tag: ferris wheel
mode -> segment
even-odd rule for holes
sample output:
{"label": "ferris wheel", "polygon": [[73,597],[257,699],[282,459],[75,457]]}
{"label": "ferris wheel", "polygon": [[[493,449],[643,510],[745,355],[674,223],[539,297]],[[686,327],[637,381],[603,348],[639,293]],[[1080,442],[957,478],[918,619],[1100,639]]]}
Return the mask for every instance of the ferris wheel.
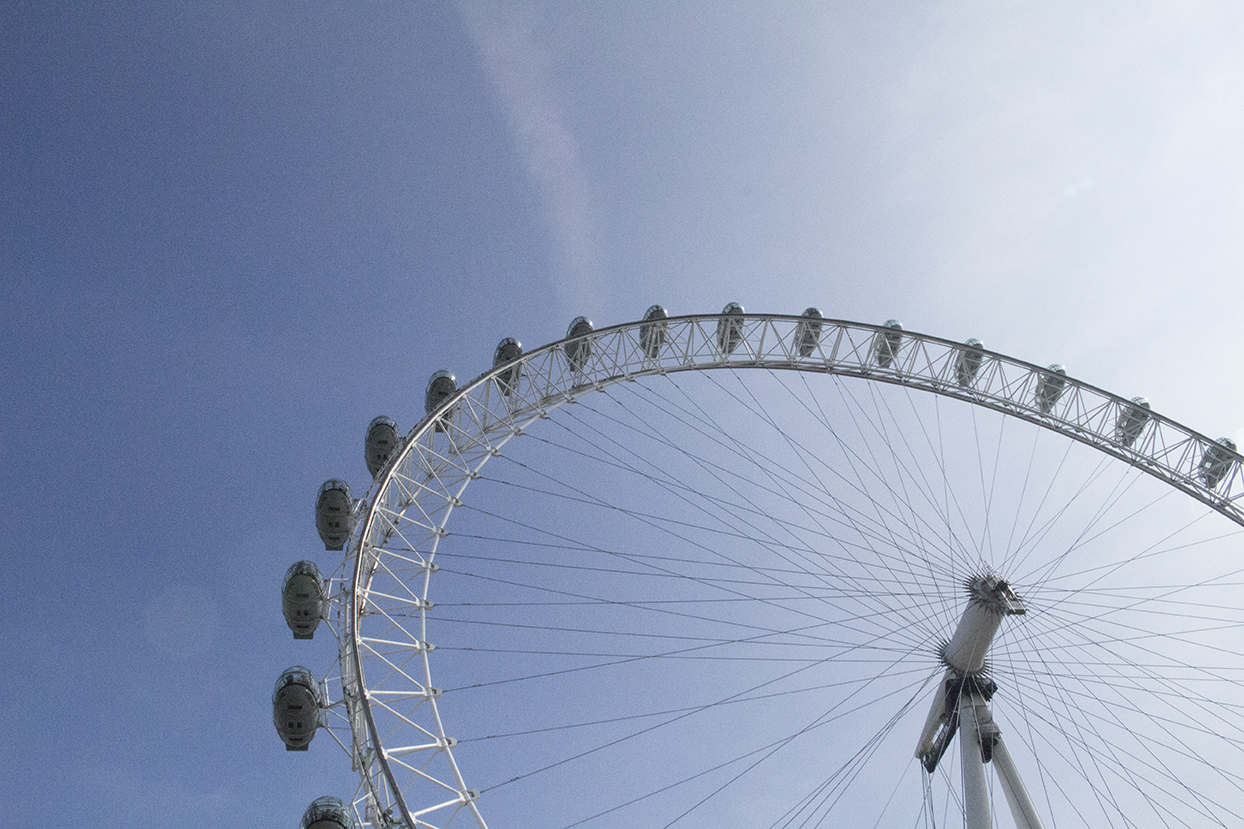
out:
{"label": "ferris wheel", "polygon": [[1244,815],[1244,481],[1233,441],[1203,436],[1152,411],[1144,398],[1122,398],[1071,378],[1060,365],[1040,366],[987,351],[979,341],[956,342],[909,332],[894,320],[879,326],[825,319],[812,307],[801,315],[749,314],[733,302],[719,314],[672,317],[656,305],[640,321],[598,330],[578,317],[563,340],[527,352],[512,338],[498,344],[491,369],[461,387],[447,370],[428,381],[424,419],[404,436],[387,416],[371,422],[365,447],[372,485],[356,500],[343,480],[327,480],[317,498],[317,527],[326,546],[345,555],[327,579],[311,561],[293,564],[282,591],[294,638],[309,638],[323,622],[339,641],[338,660],[323,676],[299,667],[282,673],[273,698],[277,728],[290,750],[304,750],[321,729],[346,750],[361,781],[353,798],[316,800],[305,827],[841,826],[908,827],[1239,826]]}

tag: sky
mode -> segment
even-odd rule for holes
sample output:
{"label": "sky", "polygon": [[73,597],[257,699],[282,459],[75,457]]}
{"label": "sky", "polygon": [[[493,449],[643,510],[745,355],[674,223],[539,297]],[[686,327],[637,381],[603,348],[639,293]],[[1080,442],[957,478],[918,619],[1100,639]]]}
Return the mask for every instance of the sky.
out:
{"label": "sky", "polygon": [[826,315],[965,340],[1038,364],[1063,363],[1070,375],[1124,396],[1146,395],[1156,410],[1210,436],[1244,437],[1244,386],[1233,381],[1244,306],[1244,8],[1230,2],[650,4],[457,3],[68,4],[0,3],[0,369],[6,594],[0,618],[10,657],[0,677],[0,796],[12,827],[88,812],[115,826],[293,825],[311,797],[350,785],[348,761],[321,744],[314,762],[293,764],[272,731],[269,692],[282,667],[332,659],[325,641],[297,651],[279,614],[279,579],[290,562],[315,553],[314,491],[329,476],[367,487],[361,452],[365,424],[383,412],[407,429],[421,417],[424,383],[440,367],[470,379],[488,367],[496,342],[509,335],[532,347],[561,338],[577,314],[604,326],[636,319],[654,302],[675,313],[714,313],[733,300],[752,312],[797,313],[814,304]]}

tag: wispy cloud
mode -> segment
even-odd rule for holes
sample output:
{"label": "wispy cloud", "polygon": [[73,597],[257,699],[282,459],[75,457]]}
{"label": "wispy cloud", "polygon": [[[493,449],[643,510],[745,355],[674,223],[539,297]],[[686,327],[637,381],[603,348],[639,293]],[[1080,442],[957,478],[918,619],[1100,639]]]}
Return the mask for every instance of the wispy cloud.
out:
{"label": "wispy cloud", "polygon": [[586,308],[593,294],[597,261],[588,185],[577,142],[567,126],[549,68],[549,50],[540,45],[534,33],[537,10],[530,4],[485,7],[482,3],[463,0],[458,5],[482,60],[483,67],[506,113],[512,133],[528,173],[541,198],[545,218],[561,259],[557,285],[561,299],[571,308]]}

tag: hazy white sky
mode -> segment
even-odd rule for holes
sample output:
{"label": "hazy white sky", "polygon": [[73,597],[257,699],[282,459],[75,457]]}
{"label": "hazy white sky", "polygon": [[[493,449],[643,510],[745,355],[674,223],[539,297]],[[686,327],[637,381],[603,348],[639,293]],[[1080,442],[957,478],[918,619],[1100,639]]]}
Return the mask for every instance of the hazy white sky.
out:
{"label": "hazy white sky", "polygon": [[[91,6],[19,3],[0,5],[0,312],[4,493],[12,524],[3,546],[10,587],[0,615],[14,658],[0,677],[0,746],[11,759],[0,772],[7,825],[29,826],[58,814],[105,814],[128,826],[293,823],[310,789],[334,791],[342,758],[322,750],[303,769],[291,764],[272,733],[268,695],[277,672],[298,657],[279,618],[277,586],[287,564],[312,553],[311,502],[321,480],[342,475],[363,489],[362,431],[382,411],[408,429],[420,416],[425,378],[442,366],[470,378],[486,368],[499,338],[516,335],[529,347],[559,338],[578,313],[604,325],[639,317],[655,301],[676,313],[713,312],[735,300],[750,310],[795,313],[816,304],[826,316],[874,322],[898,317],[909,329],[985,345],[1035,363],[1063,362],[1073,376],[1126,396],[1145,394],[1157,410],[1208,434],[1244,436],[1244,387],[1234,381],[1244,293],[1244,7],[1229,2],[661,4],[435,3]],[[331,645],[318,639],[304,662],[331,660]]]}
{"label": "hazy white sky", "polygon": [[[1200,399],[1223,412],[1239,402],[1176,346],[1238,325],[1241,209],[1239,152],[1244,62],[1236,48],[1242,13],[1229,4],[1035,4],[927,4],[899,9],[680,6],[614,13],[516,4],[497,11],[466,4],[473,41],[558,253],[559,294],[591,305],[609,295],[609,287],[673,279],[693,296],[705,283],[732,285],[739,300],[785,288],[795,306],[814,293],[831,309],[862,299],[873,316],[903,316],[913,306],[929,321],[909,324],[955,336],[974,333],[1008,351],[1033,349],[1033,361],[1061,360],[1081,376],[1107,386],[1148,387],[1157,368],[1181,386],[1172,400]],[[1198,296],[1214,304],[1216,321],[1206,317]],[[1039,351],[1054,342],[1076,353]]]}

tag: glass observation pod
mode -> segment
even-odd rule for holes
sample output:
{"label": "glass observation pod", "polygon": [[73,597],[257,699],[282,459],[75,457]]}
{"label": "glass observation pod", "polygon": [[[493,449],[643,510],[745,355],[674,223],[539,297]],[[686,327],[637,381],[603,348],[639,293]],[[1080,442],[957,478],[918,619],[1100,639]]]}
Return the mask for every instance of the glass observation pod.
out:
{"label": "glass observation pod", "polygon": [[585,316],[578,316],[571,323],[567,330],[564,352],[571,369],[576,372],[581,371],[586,364],[591,354],[591,338],[587,336],[594,331],[593,323]]}
{"label": "glass observation pod", "polygon": [[[518,360],[524,353],[520,342],[512,337],[506,337],[499,343],[494,352],[493,365],[494,369]],[[499,373],[495,378],[498,388],[504,396],[510,396],[518,384],[521,374],[521,365],[515,365],[510,368]]]}
{"label": "glass observation pod", "polygon": [[306,751],[319,726],[321,705],[321,697],[317,680],[309,669],[301,666],[295,666],[285,670],[277,680],[272,697],[274,725],[288,751]]}
{"label": "glass observation pod", "polygon": [[[435,371],[429,380],[425,395],[425,413],[430,415],[457,391],[455,376],[446,369]],[[438,418],[434,429],[439,432],[444,432],[453,414],[452,406]]]}
{"label": "glass observation pod", "polygon": [[640,331],[640,348],[648,359],[654,359],[658,357],[666,339],[668,313],[661,305],[653,304],[645,313]]}
{"label": "glass observation pod", "polygon": [[823,318],[821,312],[815,307],[809,307],[802,314],[803,319],[798,325],[795,336],[797,353],[802,358],[807,358],[813,353],[821,336],[823,326],[822,322]]}
{"label": "glass observation pod", "polygon": [[1149,401],[1145,397],[1139,396],[1131,399],[1129,403],[1123,405],[1116,426],[1116,441],[1125,447],[1131,447],[1138,438],[1151,417]]}
{"label": "glass observation pod", "polygon": [[724,307],[718,322],[717,339],[720,354],[725,358],[733,353],[742,340],[744,323],[743,317],[745,312],[743,307],[740,303],[731,302]]}
{"label": "glass observation pod", "polygon": [[983,344],[978,338],[969,338],[958,352],[956,359],[956,379],[959,386],[966,388],[973,384],[983,361]]}
{"label": "glass observation pod", "polygon": [[365,438],[365,461],[370,474],[375,477],[383,467],[399,443],[397,424],[394,420],[386,416],[381,415],[373,419],[368,426]]}
{"label": "glass observation pod", "polygon": [[1220,436],[1214,444],[1209,444],[1205,449],[1200,465],[1199,474],[1206,487],[1210,489],[1215,489],[1223,479],[1227,477],[1230,471],[1236,455],[1237,444],[1230,438]]}
{"label": "glass observation pod", "polygon": [[1049,414],[1063,392],[1066,384],[1064,367],[1059,364],[1051,364],[1046,372],[1041,373],[1038,381],[1036,391],[1036,402],[1042,414]]}
{"label": "glass observation pod", "polygon": [[322,484],[317,494],[315,511],[316,527],[327,551],[342,551],[351,531],[351,519],[352,501],[348,485],[342,479],[329,479]]}
{"label": "glass observation pod", "polygon": [[282,611],[295,639],[311,639],[318,624],[326,616],[327,596],[326,584],[317,566],[311,561],[296,561],[287,571],[282,582]]}
{"label": "glass observation pod", "polygon": [[890,319],[883,326],[884,330],[879,333],[876,339],[874,349],[874,361],[880,368],[889,368],[901,349],[903,326],[898,320]]}
{"label": "glass observation pod", "polygon": [[353,817],[343,801],[335,797],[329,796],[324,796],[313,801],[305,812],[300,825],[300,829],[355,829],[355,823]]}

